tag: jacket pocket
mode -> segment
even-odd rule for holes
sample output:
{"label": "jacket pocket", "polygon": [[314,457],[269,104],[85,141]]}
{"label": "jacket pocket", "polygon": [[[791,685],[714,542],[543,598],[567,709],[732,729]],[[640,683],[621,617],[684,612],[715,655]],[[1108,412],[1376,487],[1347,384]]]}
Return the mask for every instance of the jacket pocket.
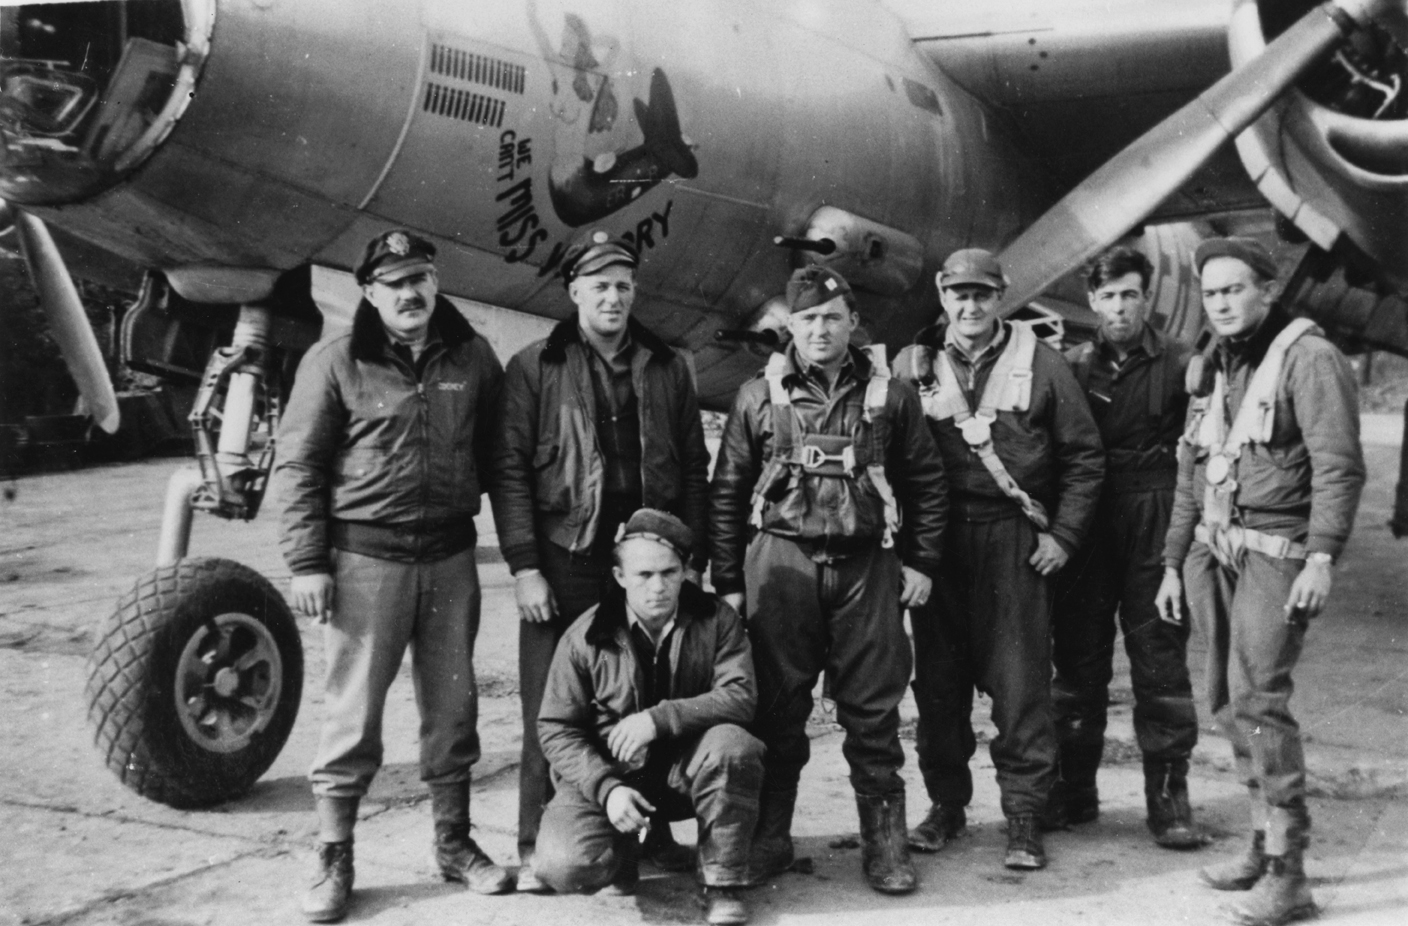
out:
{"label": "jacket pocket", "polygon": [[335,460],[333,474],[333,512],[337,517],[349,520],[375,520],[384,516],[389,506],[393,508],[398,492],[398,474],[391,471],[396,462],[387,450],[373,447],[353,447],[341,452]]}
{"label": "jacket pocket", "polygon": [[541,511],[563,512],[569,510],[569,489],[562,465],[562,451],[560,443],[539,444],[535,452],[533,460],[534,495],[537,509]]}

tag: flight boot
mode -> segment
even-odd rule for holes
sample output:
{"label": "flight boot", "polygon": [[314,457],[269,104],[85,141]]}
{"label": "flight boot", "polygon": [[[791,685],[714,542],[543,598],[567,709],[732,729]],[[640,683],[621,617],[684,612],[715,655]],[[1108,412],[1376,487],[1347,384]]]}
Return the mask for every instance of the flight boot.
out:
{"label": "flight boot", "polygon": [[1270,807],[1265,843],[1266,871],[1244,899],[1229,909],[1233,921],[1244,926],[1277,926],[1315,916],[1318,911],[1310,891],[1304,868],[1304,853],[1309,841],[1309,816],[1303,804],[1291,807]]}
{"label": "flight boot", "polygon": [[1260,880],[1267,870],[1267,858],[1265,852],[1265,843],[1268,814],[1267,808],[1258,790],[1252,792],[1250,805],[1252,828],[1252,835],[1247,849],[1240,855],[1225,862],[1205,867],[1198,872],[1203,883],[1216,890],[1229,891],[1248,891]]}
{"label": "flight boot", "polygon": [[483,894],[503,893],[513,888],[513,878],[507,871],[494,863],[469,835],[470,781],[430,785],[434,829],[433,866],[445,880],[464,883],[470,891]]}
{"label": "flight boot", "polygon": [[917,887],[917,875],[909,853],[904,794],[900,792],[891,796],[857,795],[862,845],[862,865],[865,878],[870,887],[879,892],[889,894],[904,894],[912,892]]}
{"label": "flight boot", "polygon": [[614,843],[614,849],[618,862],[618,866],[611,880],[603,890],[607,895],[622,896],[631,896],[636,893],[639,882],[639,864],[642,852],[642,845],[637,833],[617,834]]}
{"label": "flight boot", "polygon": [[1158,846],[1174,849],[1197,849],[1204,844],[1203,836],[1194,826],[1192,811],[1188,796],[1187,772],[1189,763],[1186,758],[1169,761],[1146,759],[1144,765],[1147,824]]}
{"label": "flight boot", "polygon": [[1008,842],[1004,862],[1006,868],[1016,870],[1038,870],[1046,867],[1047,861],[1040,827],[1035,813],[1008,817]]}
{"label": "flight boot", "polygon": [[751,883],[760,883],[790,869],[795,859],[794,845],[790,833],[797,794],[796,788],[782,791],[763,791],[760,797],[760,809],[749,858],[749,874]]}
{"label": "flight boot", "polygon": [[656,815],[651,818],[649,830],[642,846],[641,855],[643,859],[652,863],[661,871],[678,873],[694,871],[696,865],[696,852],[694,848],[682,845],[675,840],[669,821],[662,815]]}
{"label": "flight boot", "polygon": [[344,918],[349,908],[354,879],[353,833],[359,801],[357,797],[320,797],[316,798],[319,829],[315,866],[312,883],[302,902],[302,911],[307,921],[320,923],[337,922]]}
{"label": "flight boot", "polygon": [[1065,742],[1060,744],[1057,766],[1058,776],[1050,791],[1046,807],[1039,816],[1038,825],[1045,831],[1065,830],[1070,827],[1095,821],[1099,815],[1099,799],[1096,781],[1098,769],[1103,755],[1103,738],[1097,743]]}
{"label": "flight boot", "polygon": [[932,853],[940,850],[949,842],[968,833],[966,826],[966,812],[964,807],[951,804],[933,803],[923,821],[908,833],[908,843],[911,850],[927,853]]}
{"label": "flight boot", "polygon": [[706,910],[706,922],[712,926],[741,926],[749,921],[749,911],[741,890],[737,887],[707,886],[703,888],[703,898]]}

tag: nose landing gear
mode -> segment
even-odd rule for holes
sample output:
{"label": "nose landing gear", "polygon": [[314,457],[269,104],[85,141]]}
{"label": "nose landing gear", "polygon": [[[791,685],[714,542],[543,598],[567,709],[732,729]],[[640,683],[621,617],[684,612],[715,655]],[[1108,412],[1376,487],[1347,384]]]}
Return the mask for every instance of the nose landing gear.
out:
{"label": "nose landing gear", "polygon": [[301,700],[303,657],[296,621],[279,591],[255,571],[225,558],[187,558],[192,513],[199,508],[225,518],[251,519],[258,511],[272,466],[280,396],[269,346],[270,313],[265,307],[245,306],[229,347],[212,352],[190,420],[195,431],[199,468],[178,470],[170,481],[155,571],[139,579],[100,629],[89,663],[87,694],[95,741],[107,764],[123,783],[147,798],[178,807],[198,807],[229,800],[246,792],[274,761],[292,729]]}

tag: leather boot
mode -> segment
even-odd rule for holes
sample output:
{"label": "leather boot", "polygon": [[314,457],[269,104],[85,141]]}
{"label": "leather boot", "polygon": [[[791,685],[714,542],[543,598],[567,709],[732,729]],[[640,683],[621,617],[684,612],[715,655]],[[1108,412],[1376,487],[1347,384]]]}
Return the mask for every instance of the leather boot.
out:
{"label": "leather boot", "polygon": [[317,855],[316,870],[313,883],[302,901],[302,911],[308,922],[327,923],[341,921],[347,915],[354,878],[353,842],[349,840],[344,842],[329,843],[319,842],[316,848]]}
{"label": "leather boot", "polygon": [[1056,766],[1057,778],[1050,791],[1047,807],[1040,815],[1038,822],[1042,829],[1050,831],[1066,829],[1070,826],[1093,822],[1099,816],[1099,804],[1096,778],[1103,756],[1103,735],[1094,742],[1085,742],[1078,736],[1060,743]]}
{"label": "leather boot", "polygon": [[1008,843],[1003,866],[1015,870],[1037,870],[1046,867],[1047,861],[1041,831],[1035,814],[1008,817]]}
{"label": "leather boot", "polygon": [[1098,790],[1095,785],[1076,785],[1059,778],[1053,785],[1048,796],[1048,802],[1038,821],[1040,828],[1045,831],[1065,830],[1072,826],[1096,821],[1099,815],[1099,803]]}
{"label": "leather boot", "polygon": [[1199,877],[1207,885],[1215,890],[1232,891],[1250,890],[1265,873],[1267,866],[1265,851],[1265,833],[1267,825],[1267,809],[1257,790],[1251,796],[1252,837],[1246,850],[1235,858],[1222,863],[1208,866],[1200,870]]}
{"label": "leather boot", "polygon": [[658,815],[651,818],[650,827],[643,845],[641,854],[643,859],[652,863],[662,872],[690,872],[696,868],[696,853],[693,848],[679,844],[675,839],[669,821]]}
{"label": "leather boot", "polygon": [[783,791],[764,791],[760,796],[759,816],[750,853],[749,866],[750,883],[758,883],[789,870],[795,859],[794,847],[790,832],[797,794],[795,789]]}
{"label": "leather boot", "polygon": [[1303,805],[1270,808],[1266,838],[1266,872],[1244,899],[1229,910],[1234,921],[1245,926],[1277,926],[1316,915],[1317,908],[1310,891],[1304,869],[1304,853],[1309,841],[1309,817]]}
{"label": "leather boot", "polygon": [[516,890],[520,893],[551,893],[552,889],[538,878],[534,864],[534,850],[522,849],[520,853],[520,865],[516,880]]}
{"label": "leather boot", "polygon": [[707,886],[703,888],[703,897],[706,908],[706,922],[712,926],[739,926],[748,922],[749,912],[741,890],[735,887]]}
{"label": "leather boot", "polygon": [[359,802],[357,797],[320,797],[316,801],[319,829],[314,876],[310,888],[302,901],[302,912],[310,922],[337,922],[347,914],[354,880],[353,834]]}
{"label": "leather boot", "polygon": [[1144,766],[1147,824],[1158,846],[1175,849],[1195,849],[1203,846],[1203,837],[1194,826],[1187,783],[1188,760],[1184,758],[1165,762],[1146,758]]}
{"label": "leather boot", "polygon": [[895,795],[879,796],[856,795],[863,847],[862,862],[864,875],[869,886],[878,892],[890,894],[907,894],[917,887],[917,875],[909,854],[904,795],[902,791]]}
{"label": "leather boot", "polygon": [[927,853],[938,852],[949,842],[967,834],[965,807],[950,804],[934,803],[923,821],[909,832],[908,843],[911,850]]}
{"label": "leather boot", "polygon": [[614,843],[614,848],[618,861],[618,866],[615,874],[604,890],[605,894],[619,896],[631,896],[636,893],[639,882],[639,865],[642,845],[637,834],[618,834]]}
{"label": "leather boot", "polygon": [[498,894],[512,889],[513,880],[508,872],[495,864],[470,836],[469,802],[470,781],[430,785],[433,822],[434,826],[433,865],[445,880],[464,883],[468,889],[480,894]]}

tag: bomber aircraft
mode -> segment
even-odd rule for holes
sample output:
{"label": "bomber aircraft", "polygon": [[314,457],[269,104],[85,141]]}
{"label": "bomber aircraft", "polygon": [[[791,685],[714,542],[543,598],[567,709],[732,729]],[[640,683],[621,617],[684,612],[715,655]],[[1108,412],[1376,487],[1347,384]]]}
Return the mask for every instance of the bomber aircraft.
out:
{"label": "bomber aircraft", "polygon": [[155,572],[140,578],[96,637],[88,694],[96,741],[111,769],[142,795],[184,807],[236,796],[268,769],[292,726],[301,691],[302,657],[294,618],[270,582],[236,562],[186,555],[192,510],[245,519],[257,514],[272,462],[280,403],[301,352],[323,332],[348,323],[359,292],[349,272],[366,240],[391,226],[406,226],[437,244],[440,285],[505,357],[570,311],[554,275],[568,246],[601,229],[628,236],[644,254],[636,312],[656,331],[695,352],[701,399],[719,409],[781,339],[783,286],[792,268],[808,260],[835,266],[859,291],[866,338],[900,347],[936,312],[933,272],[952,249],[973,245],[997,249],[1013,277],[1005,309],[1054,329],[1090,324],[1058,282],[1103,247],[1136,232],[1155,258],[1157,314],[1166,329],[1191,340],[1202,325],[1189,258],[1206,218],[1262,228],[1305,246],[1283,298],[1349,348],[1408,352],[1408,69],[1406,0],[797,0],[649,3],[644,0],[97,0],[0,6],[0,224],[12,228],[94,419],[115,429],[118,409],[62,254],[84,275],[118,259],[147,272],[140,296],[123,321],[123,356],[132,367],[201,383],[192,417],[199,465],[172,477]]}

